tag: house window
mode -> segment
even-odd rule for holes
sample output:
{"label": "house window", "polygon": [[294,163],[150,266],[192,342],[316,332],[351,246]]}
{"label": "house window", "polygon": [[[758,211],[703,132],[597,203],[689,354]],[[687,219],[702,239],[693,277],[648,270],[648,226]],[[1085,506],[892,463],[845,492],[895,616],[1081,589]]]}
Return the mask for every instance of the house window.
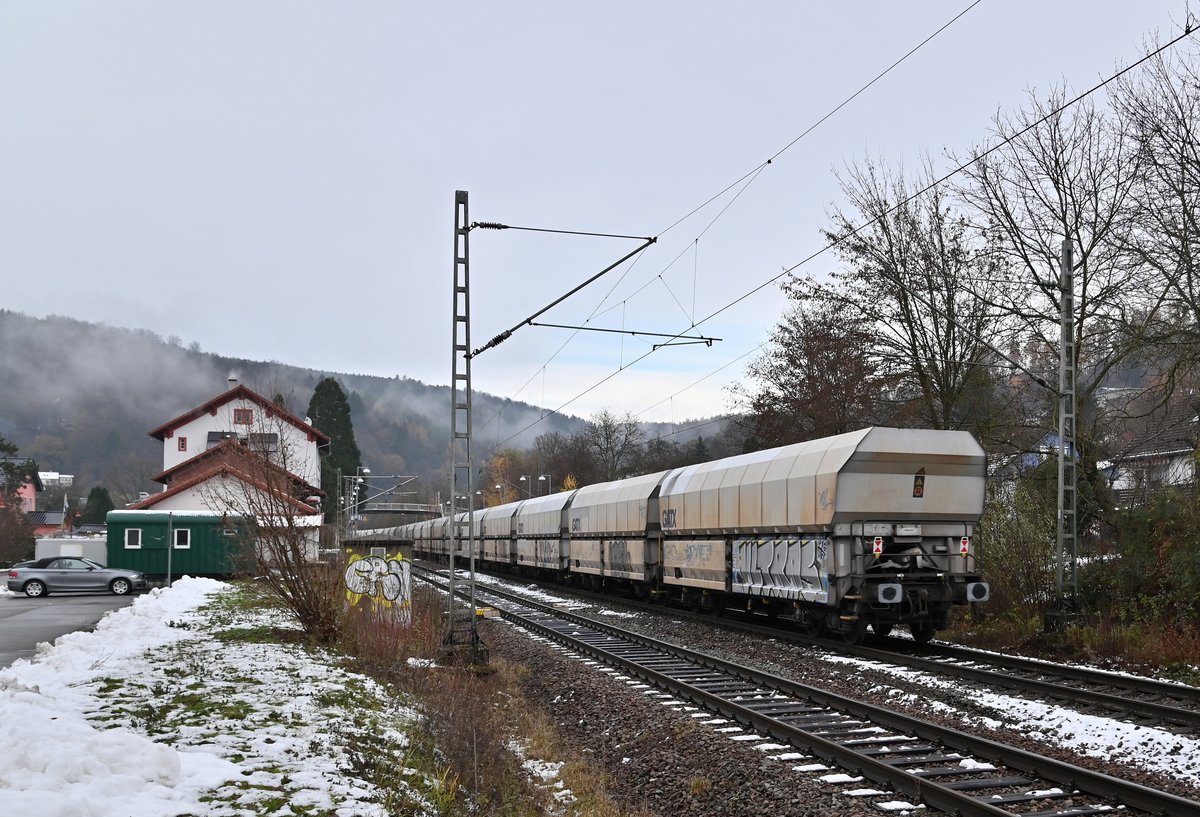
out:
{"label": "house window", "polygon": [[233,412],[233,420],[234,424],[245,425],[250,425],[253,421],[253,410],[248,408],[235,408]]}
{"label": "house window", "polygon": [[187,437],[182,436],[178,438],[178,451],[183,452],[187,452]]}
{"label": "house window", "polygon": [[141,549],[141,529],[131,528],[125,530],[125,549]]}
{"label": "house window", "polygon": [[174,537],[174,547],[177,549],[190,549],[190,529],[182,528],[184,529],[174,529],[173,533]]}
{"label": "house window", "polygon": [[248,438],[249,448],[254,451],[267,454],[274,453],[279,451],[279,435],[275,433],[249,433]]}

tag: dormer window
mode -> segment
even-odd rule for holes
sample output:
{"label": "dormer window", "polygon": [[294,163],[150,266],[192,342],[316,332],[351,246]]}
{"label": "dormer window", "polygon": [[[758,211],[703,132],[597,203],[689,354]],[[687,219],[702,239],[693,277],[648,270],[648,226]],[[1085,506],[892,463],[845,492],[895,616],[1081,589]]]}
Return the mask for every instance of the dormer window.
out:
{"label": "dormer window", "polygon": [[215,447],[228,439],[236,439],[237,435],[233,432],[210,431],[207,435],[207,443],[206,448],[210,449]]}
{"label": "dormer window", "polygon": [[243,425],[251,425],[253,421],[253,410],[248,408],[235,408],[233,411],[233,420],[234,424]]}
{"label": "dormer window", "polygon": [[247,442],[250,449],[257,452],[266,454],[279,452],[279,435],[275,433],[249,433]]}

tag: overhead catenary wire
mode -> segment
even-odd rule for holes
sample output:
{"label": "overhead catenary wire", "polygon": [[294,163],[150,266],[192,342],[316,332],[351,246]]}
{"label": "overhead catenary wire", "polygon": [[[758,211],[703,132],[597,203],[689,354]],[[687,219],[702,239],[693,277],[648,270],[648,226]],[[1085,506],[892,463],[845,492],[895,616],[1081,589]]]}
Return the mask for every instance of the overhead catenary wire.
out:
{"label": "overhead catenary wire", "polygon": [[664,337],[672,339],[682,339],[699,341],[711,346],[712,342],[723,340],[719,338],[696,336],[683,336],[676,334],[650,332],[635,330],[580,326],[538,322],[529,322],[531,326],[609,333],[633,336],[658,337]]}
{"label": "overhead catenary wire", "polygon": [[[729,209],[768,166],[847,105],[870,88],[978,5],[982,0],[974,1],[902,55],[779,149],[766,160],[750,170],[661,231],[659,237],[685,222],[692,216],[740,185],[741,189],[721,209],[697,235],[688,247],[698,252],[698,241]],[[569,234],[630,238],[634,237],[599,233],[519,227],[490,222],[477,222],[471,226],[489,229],[518,229]],[[656,276],[627,297],[622,303],[642,292],[656,279],[667,285],[662,275],[674,265],[687,250],[686,248]],[[616,281],[587,319],[593,318],[632,269],[632,266]],[[542,366],[542,370],[560,354],[576,335],[566,339]],[[693,283],[693,308],[690,314],[683,310],[695,327],[695,297],[696,287]],[[520,395],[536,376],[536,372],[518,390],[513,397]],[[494,343],[504,342],[513,330],[493,338]],[[673,292],[667,287],[673,298],[679,303]],[[499,422],[498,412],[494,419]],[[617,308],[618,303],[608,309]]]}
{"label": "overhead catenary wire", "polygon": [[[915,199],[927,193],[991,154],[1049,120],[1190,36],[1196,30],[1189,21],[1182,33],[1101,81],[1033,121],[899,201],[891,207],[840,235],[800,260],[692,324],[688,329],[700,326],[754,295],[885,218]],[[651,349],[562,403],[552,411],[556,413],[590,393],[622,372],[655,352]],[[998,350],[992,349],[1009,363],[1050,388],[1043,380]],[[501,446],[521,435],[538,424],[538,419],[511,435],[496,446]]]}
{"label": "overhead catenary wire", "polygon": [[471,352],[469,357],[474,357],[483,352],[498,345],[509,338],[516,331],[525,325],[531,324],[533,320],[568,298],[580,291],[610,271],[637,255],[657,241],[655,237],[640,239],[644,242],[633,250],[614,262],[511,328],[495,336],[483,346]]}
{"label": "overhead catenary wire", "polygon": [[774,153],[766,160],[753,168],[658,233],[660,237],[673,229],[744,181],[760,172],[822,124],[863,93],[952,25],[976,7],[983,0],[975,0],[952,18],[887,67]]}
{"label": "overhead catenary wire", "polygon": [[651,237],[585,231],[510,225],[494,222],[474,222],[470,225],[470,229],[509,230],[524,231],[577,236],[612,238],[646,241],[652,241]]}

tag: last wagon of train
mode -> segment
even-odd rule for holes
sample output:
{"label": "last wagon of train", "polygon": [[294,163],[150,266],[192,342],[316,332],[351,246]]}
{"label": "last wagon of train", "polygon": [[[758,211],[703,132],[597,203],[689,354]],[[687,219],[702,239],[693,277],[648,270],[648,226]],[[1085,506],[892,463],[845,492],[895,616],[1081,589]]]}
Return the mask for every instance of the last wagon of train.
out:
{"label": "last wagon of train", "polygon": [[921,642],[948,624],[953,607],[988,600],[989,588],[977,572],[974,539],[985,500],[986,455],[968,432],[874,427],[844,434],[496,506],[460,514],[456,525],[445,518],[363,533],[364,537],[413,540],[417,554],[444,559],[453,547],[459,558],[473,554],[480,565],[588,586],[625,587],[638,595],[716,611],[733,604],[791,617],[810,632],[834,631],[852,643],[861,640],[868,626],[881,635],[902,624]]}

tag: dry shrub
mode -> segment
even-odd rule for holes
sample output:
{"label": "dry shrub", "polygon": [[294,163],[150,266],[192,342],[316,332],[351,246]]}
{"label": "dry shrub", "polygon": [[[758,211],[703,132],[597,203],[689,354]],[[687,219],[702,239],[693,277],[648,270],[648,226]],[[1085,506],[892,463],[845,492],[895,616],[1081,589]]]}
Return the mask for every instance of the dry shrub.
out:
{"label": "dry shrub", "polygon": [[1106,622],[1093,627],[1071,627],[1062,633],[1046,636],[1049,651],[1067,655],[1075,659],[1103,665],[1115,663],[1124,668],[1157,671],[1164,675],[1193,684],[1200,681],[1200,672],[1197,668],[1197,658],[1200,654],[1200,629],[1194,623],[1178,628],[1162,628]]}
{"label": "dry shrub", "polygon": [[[607,775],[592,762],[565,745],[551,717],[525,700],[519,683],[528,670],[522,665],[497,657],[485,670],[443,660],[447,610],[445,597],[421,586],[414,587],[411,626],[399,626],[391,616],[374,614],[368,605],[346,611],[342,648],[364,672],[408,690],[419,702],[429,740],[437,748],[437,765],[447,782],[446,790],[463,796],[442,810],[446,814],[541,816],[550,810],[549,795],[530,780],[512,746],[514,741],[524,747],[527,757],[564,762],[559,776],[578,799],[566,812],[597,817],[640,817],[641,813],[622,810],[607,798]],[[437,666],[409,666],[408,658],[436,660]]]}
{"label": "dry shrub", "polygon": [[413,590],[411,624],[405,625],[386,607],[374,607],[368,598],[348,609],[345,614],[342,632],[342,649],[364,665],[364,670],[376,676],[397,670],[405,671],[409,657],[425,660],[437,658],[444,635],[440,605],[445,603],[432,591],[418,587]]}
{"label": "dry shrub", "polygon": [[425,714],[435,741],[450,768],[454,770],[460,785],[469,792],[476,811],[489,814],[537,813],[536,800],[530,788],[524,784],[519,763],[509,747],[511,725],[505,711],[506,696],[499,692],[495,672],[482,677],[466,667],[456,665],[440,667],[428,673],[428,684],[423,697]]}

